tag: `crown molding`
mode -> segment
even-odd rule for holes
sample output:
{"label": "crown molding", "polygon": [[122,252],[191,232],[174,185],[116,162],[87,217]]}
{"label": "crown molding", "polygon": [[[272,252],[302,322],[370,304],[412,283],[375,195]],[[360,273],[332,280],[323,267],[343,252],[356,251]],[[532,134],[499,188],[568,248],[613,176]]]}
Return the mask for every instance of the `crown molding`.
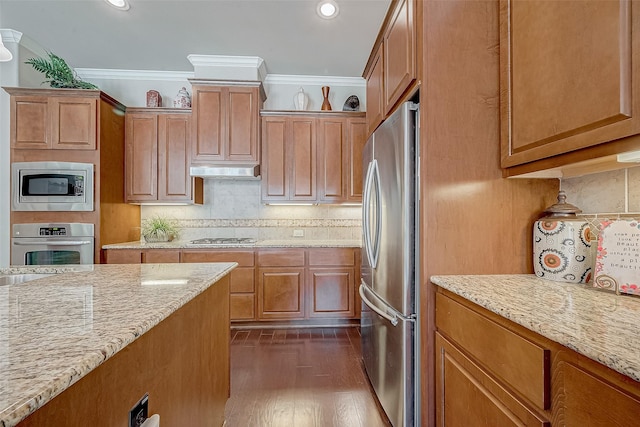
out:
{"label": "crown molding", "polygon": [[83,78],[94,79],[125,80],[163,81],[185,81],[194,77],[194,72],[170,71],[138,70],[101,69],[87,68],[76,68],[75,70],[78,75]]}
{"label": "crown molding", "polygon": [[189,54],[187,58],[195,68],[196,66],[215,67],[236,67],[256,69],[261,80],[265,79],[267,75],[266,68],[263,58],[255,56],[239,56],[217,55],[209,55]]}
{"label": "crown molding", "polygon": [[10,42],[19,43],[23,37],[23,33],[20,32],[12,29],[4,29],[0,28],[0,36],[2,37],[2,41],[5,42]]}
{"label": "crown molding", "polygon": [[366,87],[366,80],[361,77],[320,76],[302,75],[292,75],[270,74],[265,79],[264,84],[290,84],[294,85],[307,84],[339,86],[360,87]]}

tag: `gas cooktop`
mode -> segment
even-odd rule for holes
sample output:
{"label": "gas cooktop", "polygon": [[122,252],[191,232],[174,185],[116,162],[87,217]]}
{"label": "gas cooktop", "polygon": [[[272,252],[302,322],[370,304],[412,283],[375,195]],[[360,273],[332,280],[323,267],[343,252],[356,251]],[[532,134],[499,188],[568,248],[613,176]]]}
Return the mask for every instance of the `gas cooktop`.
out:
{"label": "gas cooktop", "polygon": [[247,245],[254,244],[258,241],[254,238],[232,238],[227,237],[223,238],[203,238],[190,241],[190,244],[199,245]]}

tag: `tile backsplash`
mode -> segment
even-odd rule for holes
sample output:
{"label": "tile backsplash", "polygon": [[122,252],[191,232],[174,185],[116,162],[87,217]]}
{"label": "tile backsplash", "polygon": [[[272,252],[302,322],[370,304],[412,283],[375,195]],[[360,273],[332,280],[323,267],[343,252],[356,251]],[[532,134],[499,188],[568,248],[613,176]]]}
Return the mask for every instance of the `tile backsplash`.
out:
{"label": "tile backsplash", "polygon": [[204,204],[191,206],[142,206],[141,213],[142,220],[157,215],[161,215],[176,219],[180,228],[180,240],[191,240],[204,237],[250,237],[273,240],[293,239],[293,230],[302,230],[305,236],[295,238],[322,240],[361,240],[361,206],[320,205],[306,206],[291,206],[265,205],[260,202],[260,180],[213,179],[204,181]]}
{"label": "tile backsplash", "polygon": [[616,214],[640,214],[640,166],[625,169],[599,173],[561,180],[560,188],[566,192],[568,202],[580,208],[585,215]]}

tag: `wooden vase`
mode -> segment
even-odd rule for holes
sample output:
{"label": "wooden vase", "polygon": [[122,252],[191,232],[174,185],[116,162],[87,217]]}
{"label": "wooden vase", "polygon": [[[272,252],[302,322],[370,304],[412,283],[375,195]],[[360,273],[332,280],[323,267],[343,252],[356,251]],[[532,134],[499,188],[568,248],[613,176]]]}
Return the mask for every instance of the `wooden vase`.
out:
{"label": "wooden vase", "polygon": [[322,86],[322,91],[324,98],[321,108],[321,110],[331,111],[332,109],[331,105],[328,98],[330,89],[330,87],[326,86]]}

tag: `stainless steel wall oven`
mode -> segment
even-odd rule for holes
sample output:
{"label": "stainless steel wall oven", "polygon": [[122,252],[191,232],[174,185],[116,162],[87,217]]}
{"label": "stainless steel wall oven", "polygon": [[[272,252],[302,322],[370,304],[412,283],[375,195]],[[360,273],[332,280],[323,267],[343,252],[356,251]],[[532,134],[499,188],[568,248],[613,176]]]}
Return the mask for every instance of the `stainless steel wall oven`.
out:
{"label": "stainless steel wall oven", "polygon": [[11,242],[11,265],[50,265],[73,264],[93,264],[94,256],[94,225],[89,223],[32,223],[28,224],[14,224]]}

